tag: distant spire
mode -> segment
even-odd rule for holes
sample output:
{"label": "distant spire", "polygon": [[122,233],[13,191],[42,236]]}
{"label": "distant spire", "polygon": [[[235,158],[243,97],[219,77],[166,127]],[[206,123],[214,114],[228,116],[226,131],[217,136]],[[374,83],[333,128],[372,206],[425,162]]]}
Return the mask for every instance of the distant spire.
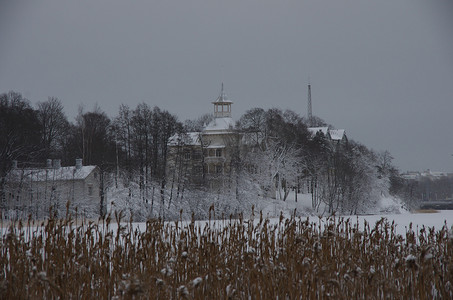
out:
{"label": "distant spire", "polygon": [[308,125],[310,126],[314,125],[312,123],[313,116],[312,118],[312,108],[311,91],[311,85],[309,81],[308,88],[308,104],[307,113],[308,121]]}
{"label": "distant spire", "polygon": [[218,102],[223,102],[228,101],[228,99],[224,90],[224,84],[222,81],[221,88],[221,92],[217,100],[215,101]]}
{"label": "distant spire", "polygon": [[214,103],[231,103],[233,102],[229,100],[224,90],[224,86],[223,81],[221,85],[221,90],[220,94],[216,100],[215,102],[211,102]]}

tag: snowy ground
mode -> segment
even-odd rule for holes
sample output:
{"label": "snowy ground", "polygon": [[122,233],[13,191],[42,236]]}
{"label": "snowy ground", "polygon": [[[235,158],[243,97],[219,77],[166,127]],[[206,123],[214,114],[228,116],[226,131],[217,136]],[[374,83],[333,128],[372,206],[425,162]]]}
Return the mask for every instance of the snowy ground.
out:
{"label": "snowy ground", "polygon": [[[394,221],[396,225],[396,233],[404,236],[410,225],[415,232],[416,232],[424,226],[426,228],[430,228],[434,227],[436,231],[441,229],[444,225],[451,229],[453,226],[453,210],[444,210],[440,211],[434,211],[427,213],[411,213],[407,212],[398,214],[383,214],[354,216],[342,216],[336,218],[350,218],[352,224],[356,224],[358,222],[360,228],[363,228],[366,221],[372,228],[376,222],[384,218],[390,222],[390,223]],[[229,222],[225,220],[214,220],[212,221],[197,221],[195,226],[203,227],[210,223],[210,225],[220,227]],[[318,224],[325,224],[328,217],[314,216],[303,217],[302,216],[299,218],[303,219],[308,218],[309,221]],[[146,231],[146,223],[143,222],[133,224],[134,229],[138,229],[140,231]],[[0,228],[0,236],[8,232],[8,225],[4,226]],[[279,218],[269,218],[271,224],[276,224],[279,222]],[[190,223],[189,221],[185,222],[179,223],[179,228],[186,226]],[[116,224],[111,224],[110,229],[115,233],[117,228]],[[256,214],[254,218],[255,222],[258,222],[259,214]]]}
{"label": "snowy ground", "polygon": [[371,226],[373,225],[382,218],[386,218],[390,222],[394,221],[397,225],[396,230],[398,234],[404,234],[411,223],[413,231],[417,231],[424,226],[426,228],[430,228],[434,227],[436,230],[440,230],[444,225],[447,225],[449,229],[453,224],[453,210],[446,210],[433,213],[409,213],[401,214],[379,215],[357,216],[351,216],[351,220],[358,220],[359,225],[363,225],[366,220]]}
{"label": "snowy ground", "polygon": [[[408,228],[411,226],[413,231],[417,231],[423,227],[428,228],[434,227],[436,230],[440,230],[445,225],[449,228],[453,226],[453,210],[445,210],[441,211],[434,211],[427,213],[409,213],[409,212],[402,214],[386,214],[354,216],[347,216],[335,217],[338,218],[350,219],[352,224],[359,224],[359,228],[363,228],[365,222],[369,224],[370,228],[374,226],[376,222],[384,218],[390,223],[395,222],[396,226],[396,233],[404,236]],[[327,217],[316,217],[310,216],[312,217],[299,217],[304,220],[307,218],[311,222],[318,224],[325,224],[327,220]],[[270,224],[276,224],[279,222],[279,218],[270,218]],[[211,224],[215,224],[222,227],[223,221],[218,220],[216,221],[211,221]],[[138,227],[144,230],[146,227],[146,223],[137,223]],[[197,221],[198,226],[202,227],[209,221]],[[254,220],[258,223],[259,216],[255,216]]]}
{"label": "snowy ground", "polygon": [[[312,199],[311,194],[297,194],[297,201],[294,193],[290,193],[285,201],[272,199],[272,200],[264,201],[257,209],[262,211],[264,216],[270,218],[279,217],[282,212],[286,218],[292,215],[301,216],[325,216],[329,215],[326,207],[322,202],[315,211],[312,207]],[[374,207],[370,207],[370,214],[376,214],[380,215],[385,214],[405,214],[409,212],[400,201],[392,197],[383,197]]]}
{"label": "snowy ground", "polygon": [[[358,222],[360,227],[363,227],[365,221],[371,226],[383,218],[387,219],[391,223],[395,221],[397,233],[403,235],[412,223],[412,229],[415,231],[423,226],[428,227],[433,227],[439,230],[446,224],[449,229],[453,224],[453,210],[445,210],[433,211],[426,213],[409,212],[399,200],[391,197],[387,198],[383,198],[377,203],[375,208],[376,214],[354,216],[342,216],[339,218],[350,218],[354,224]],[[296,216],[303,218],[307,216],[311,222],[325,222],[328,215],[325,208],[321,205],[317,212],[313,210],[311,204],[311,194],[298,194],[298,200],[296,203],[294,194],[291,194],[285,202],[278,200],[274,200],[263,209],[263,216],[268,217],[274,222],[278,222],[277,216],[282,212],[285,217],[288,217],[296,212]]]}
{"label": "snowy ground", "polygon": [[[445,210],[441,211],[434,211],[427,213],[409,213],[409,212],[401,214],[386,214],[354,216],[347,216],[335,217],[338,218],[350,219],[352,225],[358,224],[362,231],[366,222],[372,229],[376,223],[376,222],[384,218],[390,223],[395,222],[396,233],[402,235],[404,238],[407,231],[411,226],[412,230],[416,233],[424,226],[426,229],[434,227],[436,231],[441,230],[443,226],[446,226],[453,231],[453,210]],[[207,221],[196,221],[195,226],[202,229],[209,224],[210,227],[221,228],[229,223],[231,220],[215,220]],[[321,226],[327,223],[328,217],[323,217],[310,216],[308,217],[299,217],[303,220],[308,219],[310,223],[321,224]],[[133,229],[143,232],[146,230],[146,223],[141,222],[139,223],[133,223]],[[269,218],[269,225],[274,225],[279,223],[279,218]],[[178,222],[178,228],[183,228],[189,225],[190,221],[185,221],[181,222]],[[259,220],[259,215],[254,215],[254,223],[257,224]],[[114,233],[116,230],[116,224],[112,224],[110,228]],[[175,224],[176,228],[176,223],[172,222],[168,222],[168,224]]]}
{"label": "snowy ground", "polygon": [[[336,218],[350,218],[353,224],[358,222],[360,227],[363,227],[365,221],[371,226],[383,218],[387,219],[390,223],[394,221],[396,225],[397,233],[404,235],[411,223],[414,231],[423,226],[428,227],[433,227],[439,230],[446,224],[449,229],[453,224],[453,210],[433,211],[426,213],[409,212],[399,200],[390,197],[388,198],[382,198],[373,209],[376,213],[368,215],[341,216]],[[285,201],[272,199],[268,199],[260,202],[260,204],[255,206],[254,217],[249,214],[244,214],[244,219],[254,218],[257,222],[261,211],[264,218],[268,218],[271,224],[278,223],[280,214],[287,218],[294,216],[304,219],[308,217],[310,222],[324,223],[329,215],[322,203],[316,211],[312,207],[312,203],[311,194],[298,194],[296,202],[295,196],[292,192]],[[134,227],[144,231],[146,227],[146,222],[136,222]],[[4,234],[9,226],[8,221],[0,226],[0,233]],[[219,220],[210,222],[218,226],[222,226],[226,221]],[[198,226],[204,227],[208,221],[196,221]],[[188,221],[180,223],[180,227],[186,225],[191,222]],[[113,223],[111,229],[117,228]],[[92,221],[97,222],[97,220]]]}

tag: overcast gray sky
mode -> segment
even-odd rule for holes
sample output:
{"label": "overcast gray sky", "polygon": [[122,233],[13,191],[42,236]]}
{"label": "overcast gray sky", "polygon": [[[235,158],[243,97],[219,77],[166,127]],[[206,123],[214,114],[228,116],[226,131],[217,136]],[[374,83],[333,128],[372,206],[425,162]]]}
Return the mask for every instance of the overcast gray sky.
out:
{"label": "overcast gray sky", "polygon": [[181,121],[212,111],[212,101],[217,98],[222,80],[228,96],[234,101],[233,116],[237,119],[247,110],[254,107],[290,109],[306,116],[308,77],[312,85],[313,113],[338,128],[346,128],[348,136],[378,151],[389,150],[395,158],[394,163],[402,170],[432,170],[453,171],[453,1],[445,0],[272,0],[0,0],[0,93],[13,90],[21,93],[34,103],[55,96],[62,100],[69,118],[72,122],[81,103],[90,111],[96,103],[111,117],[115,117],[122,102],[133,108],[141,101],[165,109],[178,116]]}

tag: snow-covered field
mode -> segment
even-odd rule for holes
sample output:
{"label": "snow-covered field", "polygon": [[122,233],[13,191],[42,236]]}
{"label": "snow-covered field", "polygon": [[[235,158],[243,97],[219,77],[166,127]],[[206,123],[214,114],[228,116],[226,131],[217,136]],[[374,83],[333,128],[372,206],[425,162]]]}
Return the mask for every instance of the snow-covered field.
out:
{"label": "snow-covered field", "polygon": [[411,213],[399,214],[379,215],[357,216],[352,216],[351,219],[359,221],[359,225],[363,225],[364,221],[365,221],[372,225],[382,218],[386,219],[390,222],[395,222],[396,226],[397,233],[404,234],[411,224],[414,231],[422,227],[429,228],[433,227],[437,230],[440,230],[445,224],[450,228],[453,224],[453,210],[445,210],[443,211],[434,212],[428,213]]}
{"label": "snow-covered field", "polygon": [[[395,222],[397,233],[404,235],[407,229],[412,225],[412,230],[416,230],[424,226],[429,228],[433,227],[439,231],[445,224],[450,228],[453,224],[453,210],[446,210],[419,212],[409,212],[398,199],[389,197],[381,199],[374,209],[376,212],[375,214],[363,215],[342,216],[338,218],[350,219],[354,224],[358,222],[359,226],[362,228],[365,222],[372,226],[378,221],[384,218],[391,223]],[[325,222],[327,217],[322,205],[317,213],[312,211],[311,206],[311,200],[310,195],[300,195],[297,202],[294,201],[294,197],[290,197],[282,207],[281,201],[275,201],[276,211],[281,210],[286,217],[295,210],[298,211],[311,211],[314,216],[308,217],[311,222]],[[269,214],[273,213],[271,205],[267,211]],[[273,218],[271,220],[279,220]]]}
{"label": "snow-covered field", "polygon": [[[290,193],[285,201],[273,199],[268,199],[258,202],[256,211],[262,211],[264,216],[269,218],[278,217],[282,214],[286,217],[295,215],[298,216],[325,216],[329,215],[326,205],[323,203],[318,204],[316,209],[312,209],[312,199],[311,194],[297,194],[297,202],[294,193]],[[391,197],[382,197],[379,201],[372,206],[370,205],[367,211],[367,215],[405,214],[409,212],[405,207],[405,205],[398,199]]]}
{"label": "snow-covered field", "polygon": [[[443,210],[441,211],[434,211],[423,213],[412,213],[408,212],[397,214],[378,214],[374,215],[346,216],[336,217],[337,219],[341,218],[345,219],[349,218],[352,224],[359,224],[359,228],[363,228],[364,224],[366,223],[372,226],[378,221],[384,218],[390,223],[395,222],[396,233],[404,235],[411,225],[413,231],[417,231],[423,227],[428,228],[434,227],[436,231],[441,229],[444,226],[450,229],[453,225],[453,210]],[[207,221],[198,221],[194,224],[199,227],[205,227],[208,223],[212,226],[221,227],[229,221],[215,220]],[[326,223],[329,217],[317,216],[309,216],[307,217],[297,217],[304,220],[308,218],[309,222],[322,225]],[[146,222],[138,222],[133,224],[134,229],[143,232],[146,230]],[[0,228],[1,236],[9,231],[7,224],[4,224],[3,228]],[[279,218],[269,218],[269,224],[276,224],[279,222]],[[110,230],[114,233],[117,227],[114,221],[110,226]],[[191,222],[186,221],[179,224],[180,228],[186,226]],[[258,222],[259,214],[254,215],[255,222]]]}
{"label": "snow-covered field", "polygon": [[[383,218],[391,223],[395,222],[397,233],[404,235],[407,229],[411,226],[414,231],[422,227],[433,227],[439,231],[445,224],[450,228],[453,224],[453,210],[446,210],[419,212],[411,212],[397,199],[390,197],[380,200],[373,209],[377,213],[365,215],[336,216],[339,218],[350,219],[353,224],[358,223],[361,228],[366,222],[371,226]],[[271,201],[262,206],[261,209],[263,216],[269,218],[272,223],[278,223],[280,213],[287,218],[295,214],[301,218],[308,218],[310,222],[319,223],[325,223],[328,217],[327,209],[321,204],[318,210],[314,211],[311,206],[311,194],[299,194],[297,203],[293,194],[291,194],[286,201],[278,200]],[[259,213],[255,213],[255,219],[259,217]],[[201,225],[205,222],[200,221]]]}
{"label": "snow-covered field", "polygon": [[[345,216],[335,217],[337,220],[342,219],[350,219],[350,223],[354,225],[358,223],[360,229],[363,229],[365,224],[368,224],[372,228],[380,219],[385,219],[390,223],[394,222],[395,224],[396,233],[401,235],[404,237],[407,230],[411,227],[413,231],[417,232],[422,228],[434,228],[436,231],[441,230],[445,225],[449,229],[453,227],[453,210],[444,210],[442,211],[434,211],[422,213],[412,213],[408,212],[400,214],[384,214],[353,216]],[[203,228],[207,225],[218,228],[223,226],[229,223],[229,220],[215,220],[207,221],[195,221],[195,227]],[[303,220],[308,219],[310,223],[323,226],[331,219],[331,217],[313,216],[309,216],[307,217],[295,217]],[[134,231],[136,228],[140,232],[146,231],[146,222],[133,223]],[[271,225],[279,223],[279,218],[269,218],[269,224]],[[185,221],[179,223],[178,227],[183,228],[189,225],[191,221]],[[254,222],[258,223],[259,217],[259,213],[253,217]],[[116,224],[112,224],[110,228],[114,233],[116,230]],[[175,222],[167,222],[171,224]]]}
{"label": "snow-covered field", "polygon": [[[405,208],[403,204],[396,199],[391,198],[382,198],[380,202],[374,208],[375,214],[364,215],[336,216],[336,218],[350,219],[353,224],[358,223],[361,229],[366,222],[371,226],[383,218],[396,224],[397,233],[404,235],[407,229],[412,225],[412,231],[423,226],[428,227],[433,227],[438,231],[446,224],[449,229],[453,224],[453,210],[447,210],[420,212],[410,212]],[[308,218],[310,222],[317,223],[325,223],[329,215],[326,208],[321,204],[317,210],[313,210],[311,204],[311,194],[298,194],[298,200],[296,201],[293,193],[291,194],[286,201],[278,200],[273,200],[263,201],[260,207],[256,207],[253,216],[248,213],[244,213],[244,219],[248,220],[252,218],[258,221],[261,212],[263,217],[269,219],[270,224],[278,223],[280,215],[286,218],[293,216],[303,219]],[[140,231],[146,231],[146,222],[136,222],[132,225]],[[209,222],[211,223],[221,227],[226,221],[218,220]],[[7,232],[8,223],[4,223],[0,231],[2,234]],[[208,220],[195,222],[198,226],[203,227],[208,223]],[[110,229],[115,231],[116,225],[112,222]],[[179,225],[188,225],[191,221],[186,221]],[[122,220],[127,222],[126,218]]]}

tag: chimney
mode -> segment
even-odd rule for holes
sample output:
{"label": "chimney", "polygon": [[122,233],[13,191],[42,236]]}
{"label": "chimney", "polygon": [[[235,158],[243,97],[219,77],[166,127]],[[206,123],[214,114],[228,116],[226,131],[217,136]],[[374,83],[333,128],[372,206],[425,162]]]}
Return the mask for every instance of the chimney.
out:
{"label": "chimney", "polygon": [[80,159],[76,159],[76,165],[75,163],[76,170],[80,170],[82,168],[83,164],[83,160],[79,158]]}
{"label": "chimney", "polygon": [[12,169],[14,169],[12,170],[17,169],[18,161],[16,160],[12,160]]}
{"label": "chimney", "polygon": [[58,169],[61,168],[61,160],[59,159],[54,159],[53,161],[53,165],[54,169]]}
{"label": "chimney", "polygon": [[46,168],[52,168],[52,159],[47,159],[46,164]]}

